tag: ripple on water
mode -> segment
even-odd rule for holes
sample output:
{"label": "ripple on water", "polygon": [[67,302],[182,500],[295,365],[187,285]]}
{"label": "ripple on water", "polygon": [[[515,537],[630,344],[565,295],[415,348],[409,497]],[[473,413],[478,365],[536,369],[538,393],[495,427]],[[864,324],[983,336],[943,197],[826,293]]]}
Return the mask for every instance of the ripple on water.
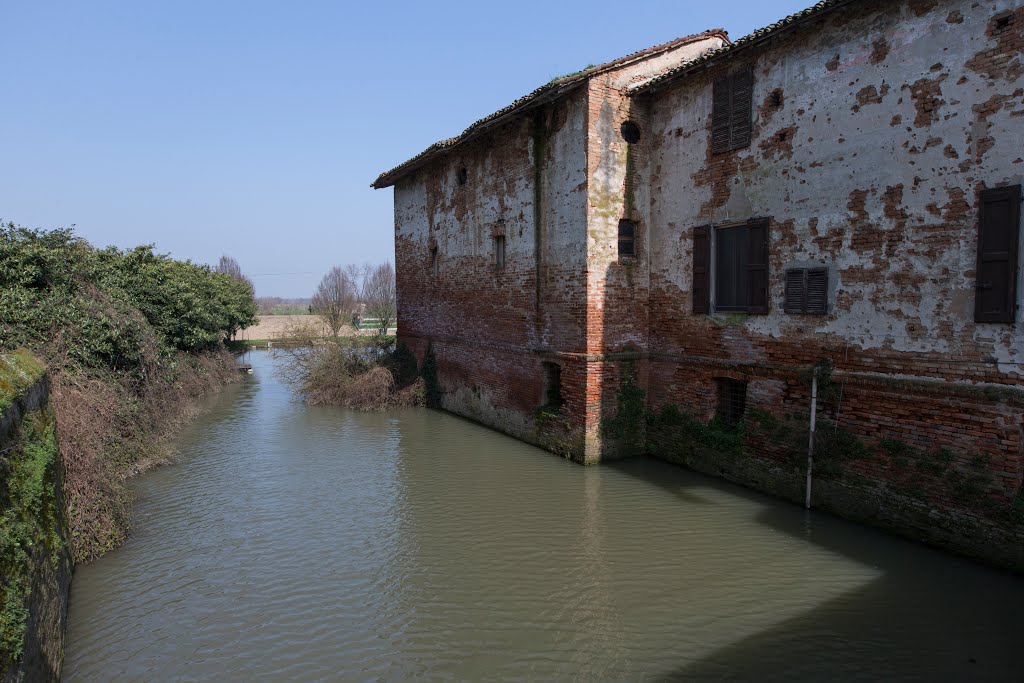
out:
{"label": "ripple on water", "polygon": [[135,534],[122,548],[75,572],[66,665],[66,680],[263,679],[293,680],[439,678],[625,680],[656,679],[1013,679],[1024,669],[1019,639],[1024,630],[1024,587],[1021,580],[753,493],[658,462],[636,460],[584,469],[477,425],[431,410],[401,410],[369,415],[297,404],[273,375],[271,358],[254,352],[255,376],[212,400],[212,409],[180,438],[181,462],[138,478]]}

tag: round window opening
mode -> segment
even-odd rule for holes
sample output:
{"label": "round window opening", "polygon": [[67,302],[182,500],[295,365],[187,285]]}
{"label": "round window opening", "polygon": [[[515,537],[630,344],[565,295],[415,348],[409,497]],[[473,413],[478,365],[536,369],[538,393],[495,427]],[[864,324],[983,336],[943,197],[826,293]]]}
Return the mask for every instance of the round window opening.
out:
{"label": "round window opening", "polygon": [[640,141],[641,137],[641,131],[638,125],[631,121],[627,121],[622,124],[620,129],[623,139],[629,144],[634,144]]}

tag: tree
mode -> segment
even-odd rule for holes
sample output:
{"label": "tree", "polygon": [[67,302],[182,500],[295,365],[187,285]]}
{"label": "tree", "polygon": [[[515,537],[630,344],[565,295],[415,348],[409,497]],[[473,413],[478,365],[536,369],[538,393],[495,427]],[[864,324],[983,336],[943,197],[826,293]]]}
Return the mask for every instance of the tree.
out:
{"label": "tree", "polygon": [[322,279],[312,299],[312,309],[315,314],[321,317],[330,329],[334,337],[338,336],[342,325],[349,321],[358,303],[358,294],[357,287],[351,276],[339,267],[335,265]]}
{"label": "tree", "polygon": [[252,288],[252,282],[243,272],[239,264],[233,257],[226,255],[222,255],[219,260],[218,265],[214,268],[215,272],[226,274],[237,280],[248,283]]}
{"label": "tree", "polygon": [[377,266],[370,271],[364,281],[363,290],[363,302],[366,306],[367,316],[378,320],[377,329],[381,335],[386,335],[388,330],[397,322],[397,303],[395,271],[390,263],[386,262]]}
{"label": "tree", "polygon": [[239,264],[232,256],[222,255],[214,272],[228,276],[233,282],[234,286],[224,287],[221,295],[229,300],[228,305],[229,309],[244,311],[239,315],[230,317],[228,325],[225,329],[228,341],[233,339],[239,329],[243,329],[256,321],[255,315],[256,311],[254,286],[252,282],[243,272]]}

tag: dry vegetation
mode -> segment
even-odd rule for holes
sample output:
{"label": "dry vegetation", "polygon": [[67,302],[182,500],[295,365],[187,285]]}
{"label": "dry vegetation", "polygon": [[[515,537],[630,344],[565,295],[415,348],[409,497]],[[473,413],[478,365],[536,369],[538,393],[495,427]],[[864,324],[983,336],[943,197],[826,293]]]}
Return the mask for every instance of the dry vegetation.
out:
{"label": "dry vegetation", "polygon": [[87,561],[121,544],[130,529],[130,498],[125,483],[129,477],[170,460],[174,453],[168,438],[185,422],[199,412],[198,398],[240,379],[234,358],[226,349],[197,355],[179,354],[173,374],[152,381],[141,391],[123,378],[111,379],[83,373],[69,372],[51,357],[51,399],[57,418],[58,441],[66,471],[65,488],[76,561]]}
{"label": "dry vegetation", "polygon": [[223,259],[217,270],[153,253],[151,246],[125,251],[110,248],[99,251],[67,230],[33,231],[9,224],[0,226],[0,352],[26,347],[46,362],[51,378],[51,398],[56,415],[58,440],[66,473],[64,479],[75,562],[87,561],[116,546],[129,532],[127,477],[170,456],[167,435],[197,411],[200,396],[240,377],[234,360],[222,340],[256,320],[252,288],[231,259]]}
{"label": "dry vegetation", "polygon": [[394,337],[321,337],[315,325],[298,323],[284,333],[293,344],[275,348],[274,355],[279,361],[279,373],[304,401],[313,404],[339,405],[353,409],[375,411],[398,405],[422,405],[425,399],[423,381],[418,378],[415,357],[404,347],[395,348]]}

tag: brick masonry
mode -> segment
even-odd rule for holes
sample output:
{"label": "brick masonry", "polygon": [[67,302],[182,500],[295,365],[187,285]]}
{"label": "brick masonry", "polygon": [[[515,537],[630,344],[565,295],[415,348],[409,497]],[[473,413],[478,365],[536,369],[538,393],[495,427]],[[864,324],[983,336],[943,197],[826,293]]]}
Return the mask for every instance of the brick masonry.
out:
{"label": "brick masonry", "polygon": [[[394,192],[401,338],[423,358],[429,344],[436,355],[445,408],[588,464],[640,450],[802,502],[811,366],[831,367],[818,408],[824,420],[814,505],[997,563],[1024,570],[1024,418],[1024,337],[1020,310],[1015,324],[975,324],[973,315],[979,191],[1023,182],[1024,10],[1016,0],[858,1],[649,88],[635,89],[651,77],[722,43],[718,37],[596,74],[554,102],[539,106],[398,180]],[[769,217],[769,311],[766,315],[692,314],[693,227],[728,225],[755,217]],[[752,144],[720,155],[710,152],[711,83],[731,70],[750,67],[755,75]],[[823,317],[783,313],[785,269],[824,266],[829,272],[829,313]],[[724,377],[747,382],[745,427],[723,441],[713,418],[718,408],[717,381]],[[628,440],[614,429],[627,382],[640,388],[649,418]],[[622,217],[637,221],[637,257],[617,257],[617,226]],[[544,362],[560,365],[563,405],[542,410],[548,396]],[[626,145],[618,130],[627,119],[640,125],[641,142]],[[506,266],[494,264],[493,236],[505,236]],[[667,409],[680,420],[657,419]]]}

